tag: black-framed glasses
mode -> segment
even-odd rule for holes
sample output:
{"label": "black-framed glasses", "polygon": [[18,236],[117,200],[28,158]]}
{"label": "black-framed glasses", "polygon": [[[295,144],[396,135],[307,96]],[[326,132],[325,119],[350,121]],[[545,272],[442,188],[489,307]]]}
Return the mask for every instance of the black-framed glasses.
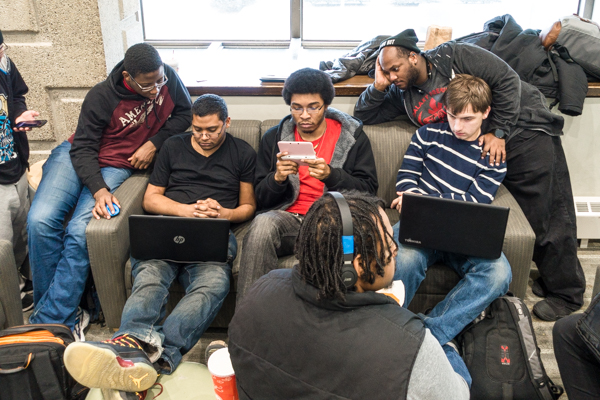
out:
{"label": "black-framed glasses", "polygon": [[306,110],[308,114],[312,115],[318,113],[324,106],[324,104],[319,107],[306,107],[308,108],[300,107],[293,107],[295,106],[290,107],[290,109],[291,113],[300,115],[304,113],[304,110]]}
{"label": "black-framed glasses", "polygon": [[159,90],[168,82],[168,77],[164,74],[161,82],[156,83],[151,86],[142,87],[133,77],[132,75],[129,75],[131,78],[142,92],[148,92],[152,91],[155,87],[158,91]]}
{"label": "black-framed glasses", "polygon": [[9,47],[6,43],[2,43],[1,45],[0,43],[0,50],[1,52],[5,52],[7,51]]}
{"label": "black-framed glasses", "polygon": [[193,128],[192,130],[193,134],[198,136],[201,138],[206,135],[209,138],[213,139],[217,138],[220,134],[224,132],[225,128],[225,123],[223,123],[223,126],[221,130],[220,131],[210,132],[196,132]]}

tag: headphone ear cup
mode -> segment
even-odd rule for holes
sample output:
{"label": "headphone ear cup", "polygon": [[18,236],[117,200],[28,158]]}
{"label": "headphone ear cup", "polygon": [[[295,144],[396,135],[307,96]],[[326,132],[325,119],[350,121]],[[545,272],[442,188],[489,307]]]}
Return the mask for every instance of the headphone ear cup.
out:
{"label": "headphone ear cup", "polygon": [[358,279],[358,275],[356,271],[352,265],[345,264],[342,268],[341,273],[342,280],[346,288],[350,288],[354,286],[356,283]]}

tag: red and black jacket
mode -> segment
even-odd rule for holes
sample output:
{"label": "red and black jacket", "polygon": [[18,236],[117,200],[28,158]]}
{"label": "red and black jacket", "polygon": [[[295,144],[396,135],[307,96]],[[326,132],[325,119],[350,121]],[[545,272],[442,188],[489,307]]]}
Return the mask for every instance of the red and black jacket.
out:
{"label": "red and black jacket", "polygon": [[168,79],[167,84],[161,88],[156,99],[149,99],[132,92],[123,86],[123,61],[114,67],[106,80],[93,87],[88,93],[83,102],[76,130],[69,140],[72,144],[70,155],[73,166],[79,177],[93,194],[103,188],[110,189],[103,179],[101,173],[101,167],[133,168],[128,160],[141,145],[150,140],[159,149],[167,138],[185,131],[190,127],[192,118],[191,111],[191,100],[188,92],[176,73],[170,66],[164,64],[164,72]]}

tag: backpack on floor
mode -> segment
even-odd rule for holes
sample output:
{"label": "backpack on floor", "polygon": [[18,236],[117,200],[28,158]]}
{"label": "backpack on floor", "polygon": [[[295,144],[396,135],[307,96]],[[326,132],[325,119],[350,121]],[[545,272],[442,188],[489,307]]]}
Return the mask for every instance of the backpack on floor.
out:
{"label": "backpack on floor", "polygon": [[504,296],[497,299],[472,323],[465,328],[458,338],[463,350],[463,358],[472,377],[471,399],[500,400],[555,400],[563,393],[563,388],[554,384],[547,375],[541,359],[534,332],[530,314],[525,304],[518,298],[511,296]]}
{"label": "backpack on floor", "polygon": [[63,355],[67,345],[75,341],[70,329],[64,325],[56,324],[31,324],[29,325],[16,326],[0,331],[0,400],[68,400],[76,398],[82,398],[87,388],[81,387],[74,388],[75,382],[65,368],[63,361]]}

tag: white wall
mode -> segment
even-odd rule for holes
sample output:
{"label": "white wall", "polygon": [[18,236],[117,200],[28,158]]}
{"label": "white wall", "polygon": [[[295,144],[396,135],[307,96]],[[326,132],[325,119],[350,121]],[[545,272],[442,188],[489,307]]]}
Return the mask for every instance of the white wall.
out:
{"label": "white wall", "polygon": [[[565,116],[565,126],[563,140],[563,145],[569,166],[574,196],[600,196],[600,98],[587,98],[585,101],[583,114],[578,117]],[[228,105],[230,116],[234,119],[255,119],[259,120],[274,119],[280,119],[289,113],[289,108],[284,102],[282,97],[268,96],[226,96],[225,99]],[[358,97],[338,97],[333,100],[332,106],[351,115]]]}
{"label": "white wall", "polygon": [[565,127],[564,131],[563,144],[570,172],[574,196],[600,196],[600,98],[586,98],[584,105],[584,110],[582,115],[578,117],[571,117],[565,116]]}

